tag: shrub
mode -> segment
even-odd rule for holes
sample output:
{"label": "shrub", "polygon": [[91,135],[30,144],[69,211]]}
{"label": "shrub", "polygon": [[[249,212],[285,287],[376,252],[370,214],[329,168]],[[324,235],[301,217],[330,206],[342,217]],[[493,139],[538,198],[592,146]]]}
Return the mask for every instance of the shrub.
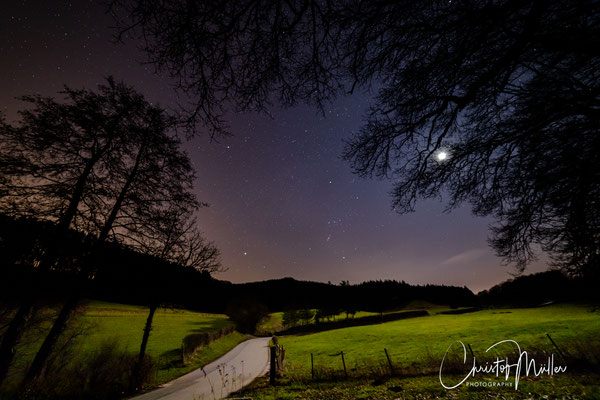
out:
{"label": "shrub", "polygon": [[238,331],[251,334],[255,333],[258,323],[263,319],[268,316],[268,310],[265,305],[256,299],[251,297],[242,297],[234,299],[228,306],[226,313],[235,323]]}

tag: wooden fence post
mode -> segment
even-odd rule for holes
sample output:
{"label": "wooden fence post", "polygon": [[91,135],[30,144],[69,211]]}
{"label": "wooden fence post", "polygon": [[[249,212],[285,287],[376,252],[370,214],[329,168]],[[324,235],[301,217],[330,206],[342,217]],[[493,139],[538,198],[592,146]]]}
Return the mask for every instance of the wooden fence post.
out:
{"label": "wooden fence post", "polygon": [[475,358],[474,353],[472,349],[470,344],[468,343],[467,345],[471,354],[473,358]]}
{"label": "wooden fence post", "polygon": [[313,357],[313,353],[309,354],[311,355],[311,377],[314,381],[314,366]]}
{"label": "wooden fence post", "polygon": [[385,354],[390,368],[390,372],[393,376],[394,372],[391,360],[389,356],[388,352],[386,348],[384,348]]}
{"label": "wooden fence post", "polygon": [[157,364],[154,370],[155,374],[154,375],[154,379],[157,380],[158,374],[158,372],[161,367],[161,356],[159,355],[157,360]]}
{"label": "wooden fence post", "polygon": [[270,351],[270,385],[274,385],[276,381],[277,359],[276,350],[276,346],[271,346],[269,347]]}
{"label": "wooden fence post", "polygon": [[564,362],[565,361],[566,363],[566,359],[565,357],[560,349],[554,341],[549,334],[550,333],[546,333],[546,335],[557,350]]}
{"label": "wooden fence post", "polygon": [[285,350],[284,350],[282,345],[278,345],[280,346],[277,346],[277,360],[279,371],[283,371],[283,361],[285,358]]}
{"label": "wooden fence post", "polygon": [[341,356],[344,370],[345,374],[346,379],[348,377],[345,361],[343,351],[340,352]]}

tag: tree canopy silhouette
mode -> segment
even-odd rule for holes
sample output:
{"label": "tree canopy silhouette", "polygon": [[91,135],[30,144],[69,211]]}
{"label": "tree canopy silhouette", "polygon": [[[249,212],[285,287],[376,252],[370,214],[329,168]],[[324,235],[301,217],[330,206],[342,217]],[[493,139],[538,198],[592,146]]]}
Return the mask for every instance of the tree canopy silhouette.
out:
{"label": "tree canopy silhouette", "polygon": [[[0,211],[8,215],[21,217],[31,216],[56,223],[58,232],[43,243],[37,243],[41,256],[32,262],[38,272],[65,267],[65,263],[58,263],[62,239],[67,235],[71,227],[85,231],[93,228],[97,209],[89,207],[93,204],[102,204],[100,197],[104,192],[103,187],[107,182],[108,160],[119,159],[123,154],[128,135],[125,121],[135,114],[141,98],[130,89],[109,79],[108,85],[101,86],[98,93],[82,90],[64,89],[65,101],[61,103],[49,97],[35,96],[22,97],[24,101],[32,105],[31,109],[20,112],[21,120],[16,125],[2,121],[0,128],[0,139],[3,150],[0,154],[3,178],[0,182]],[[0,348],[0,385],[5,377],[15,353],[15,347],[23,333],[27,322],[33,314],[36,299],[30,297],[22,301],[3,338]]]}
{"label": "tree canopy silhouette", "polygon": [[323,106],[329,100],[359,88],[370,88],[377,94],[360,132],[349,141],[344,155],[359,175],[385,177],[394,181],[393,206],[399,212],[413,211],[417,199],[445,195],[450,209],[468,201],[476,214],[496,217],[491,243],[500,255],[522,270],[535,256],[535,246],[541,246],[561,265],[577,273],[598,271],[600,248],[599,178],[600,40],[600,6],[597,2],[528,0],[520,1],[413,1],[401,2],[349,0],[332,2],[327,0],[233,1],[136,1],[116,0],[110,3],[122,36],[139,37],[151,63],[176,81],[180,90],[191,96],[193,106],[188,111],[189,122],[202,121],[214,134],[227,131],[221,116],[227,106],[247,110],[264,110],[272,101],[288,106],[303,101]]}
{"label": "tree canopy silhouette", "polygon": [[[125,244],[150,255],[201,270],[213,271],[220,266],[218,248],[205,241],[197,229],[193,215],[201,205],[192,192],[194,171],[187,154],[180,149],[180,142],[173,130],[176,119],[159,106],[153,105],[131,87],[108,77],[106,85],[100,85],[97,91],[64,89],[64,102],[40,96],[24,97],[33,108],[20,112],[21,120],[13,124],[1,123],[0,136],[5,151],[1,153],[3,169],[1,185],[0,211],[8,215],[44,219],[57,224],[57,234],[42,245],[41,256],[33,262],[38,272],[66,268],[83,279],[93,278],[101,266],[98,261],[106,243],[110,241]],[[77,287],[73,288],[29,369],[26,382],[40,376],[57,341],[78,304],[81,296]],[[35,298],[28,298],[21,303],[3,339],[0,348],[0,383],[5,376],[26,323],[34,312]],[[75,230],[84,233],[92,243],[78,262],[67,264],[59,256],[66,243],[63,238]]]}

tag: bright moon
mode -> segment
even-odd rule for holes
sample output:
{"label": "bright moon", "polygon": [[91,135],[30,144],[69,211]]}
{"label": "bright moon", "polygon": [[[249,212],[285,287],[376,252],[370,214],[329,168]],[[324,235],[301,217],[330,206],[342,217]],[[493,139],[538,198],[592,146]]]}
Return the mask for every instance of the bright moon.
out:
{"label": "bright moon", "polygon": [[437,155],[437,159],[440,161],[446,160],[448,156],[448,153],[444,151],[440,151]]}

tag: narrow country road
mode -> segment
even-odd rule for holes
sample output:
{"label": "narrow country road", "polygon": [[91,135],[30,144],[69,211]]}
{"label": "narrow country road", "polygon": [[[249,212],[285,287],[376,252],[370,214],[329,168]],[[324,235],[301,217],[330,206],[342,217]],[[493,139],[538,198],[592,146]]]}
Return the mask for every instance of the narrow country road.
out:
{"label": "narrow country road", "polygon": [[268,363],[268,344],[270,337],[251,339],[241,343],[222,357],[202,368],[195,370],[168,383],[153,391],[132,398],[129,400],[219,400],[225,398],[232,392],[236,391],[267,371]]}

